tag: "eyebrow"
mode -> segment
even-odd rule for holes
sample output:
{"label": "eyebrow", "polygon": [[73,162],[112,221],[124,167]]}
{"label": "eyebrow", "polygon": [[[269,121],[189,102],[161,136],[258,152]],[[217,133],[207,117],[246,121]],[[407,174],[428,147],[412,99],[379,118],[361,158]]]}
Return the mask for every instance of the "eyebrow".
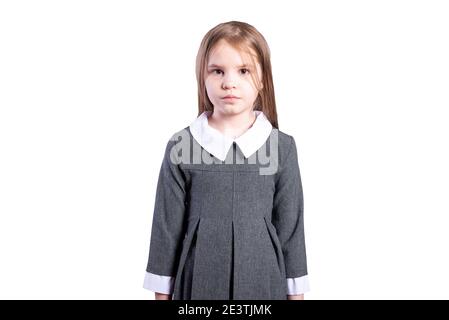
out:
{"label": "eyebrow", "polygon": [[[215,67],[222,68],[222,66],[215,64],[211,64],[207,67],[210,68]],[[249,67],[249,65],[245,64],[238,66],[238,68],[245,67]]]}

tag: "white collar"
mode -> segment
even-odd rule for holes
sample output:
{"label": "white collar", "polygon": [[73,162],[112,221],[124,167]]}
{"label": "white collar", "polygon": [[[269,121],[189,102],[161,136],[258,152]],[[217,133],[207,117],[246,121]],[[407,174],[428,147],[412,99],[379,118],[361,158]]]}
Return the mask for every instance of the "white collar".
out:
{"label": "white collar", "polygon": [[236,142],[246,158],[248,158],[260,148],[267,140],[272,130],[272,125],[265,115],[262,111],[254,110],[256,115],[256,119],[252,126],[240,136],[235,139],[224,135],[219,131],[208,124],[208,117],[211,113],[211,111],[205,111],[192,122],[189,127],[193,137],[204,149],[217,158],[224,161],[228,152],[234,141]]}

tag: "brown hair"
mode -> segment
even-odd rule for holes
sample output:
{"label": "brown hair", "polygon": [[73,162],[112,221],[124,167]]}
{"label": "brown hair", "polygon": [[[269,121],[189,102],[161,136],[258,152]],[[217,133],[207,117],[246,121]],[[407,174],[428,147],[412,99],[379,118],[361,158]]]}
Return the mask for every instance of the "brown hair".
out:
{"label": "brown hair", "polygon": [[[278,123],[272,74],[270,56],[270,50],[265,39],[259,31],[251,25],[247,23],[238,21],[231,21],[219,24],[207,32],[203,38],[198,51],[196,59],[196,75],[198,86],[198,116],[205,111],[213,111],[213,106],[207,95],[205,84],[205,71],[207,66],[209,55],[217,42],[223,39],[237,50],[247,53],[250,57],[254,57],[249,51],[251,50],[256,53],[256,58],[261,67],[262,75],[262,82],[263,86],[256,99],[253,106],[254,110],[259,110],[263,112],[271,123],[273,127],[278,128]],[[252,75],[254,81],[256,81]]]}

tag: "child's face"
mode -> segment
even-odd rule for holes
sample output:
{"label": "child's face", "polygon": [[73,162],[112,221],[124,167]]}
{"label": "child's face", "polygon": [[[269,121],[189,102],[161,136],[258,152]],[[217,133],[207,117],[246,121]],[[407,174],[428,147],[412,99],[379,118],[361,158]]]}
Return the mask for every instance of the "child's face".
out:
{"label": "child's face", "polygon": [[[214,107],[214,111],[227,115],[238,114],[242,112],[252,110],[254,102],[259,94],[256,85],[252,79],[251,74],[255,75],[261,82],[261,66],[256,61],[256,71],[251,65],[251,61],[248,55],[241,53],[228,44],[225,40],[219,40],[209,55],[208,65],[206,66],[205,83],[207,94]],[[230,94],[239,98],[236,99],[224,99],[225,96]],[[247,66],[241,66],[245,64],[246,62]]]}

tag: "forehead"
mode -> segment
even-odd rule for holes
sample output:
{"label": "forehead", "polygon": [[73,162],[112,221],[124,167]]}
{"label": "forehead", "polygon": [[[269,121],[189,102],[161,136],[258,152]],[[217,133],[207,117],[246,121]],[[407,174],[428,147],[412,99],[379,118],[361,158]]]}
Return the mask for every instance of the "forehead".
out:
{"label": "forehead", "polygon": [[215,44],[210,53],[208,59],[208,66],[222,66],[220,67],[248,66],[252,65],[251,55],[256,58],[254,51],[251,49],[249,54],[234,47],[224,40],[221,40]]}

